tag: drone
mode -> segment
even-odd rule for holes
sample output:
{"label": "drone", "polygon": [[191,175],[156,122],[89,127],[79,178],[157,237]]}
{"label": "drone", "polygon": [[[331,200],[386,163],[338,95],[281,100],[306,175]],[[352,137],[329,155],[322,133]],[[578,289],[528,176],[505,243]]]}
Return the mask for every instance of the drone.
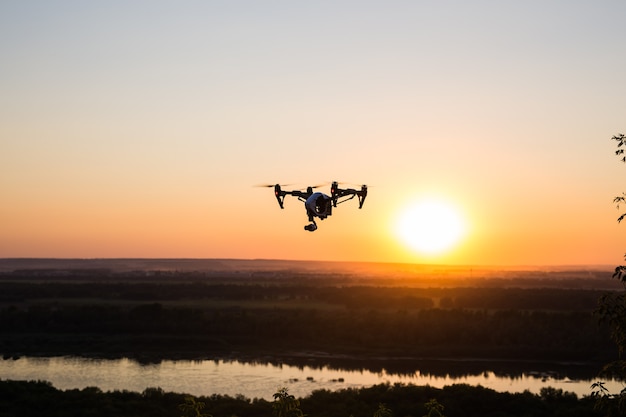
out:
{"label": "drone", "polygon": [[317,230],[316,217],[323,220],[332,215],[332,211],[337,205],[357,197],[359,205],[358,209],[361,209],[367,195],[367,186],[363,184],[359,190],[350,188],[344,189],[340,188],[338,182],[334,181],[331,185],[330,192],[330,196],[320,192],[313,192],[315,188],[321,187],[321,185],[312,186],[308,186],[305,191],[296,190],[290,191],[286,191],[282,189],[280,184],[270,185],[265,185],[265,187],[273,187],[276,198],[281,209],[284,209],[284,200],[287,195],[293,196],[304,202],[307,215],[310,223],[304,226],[304,230],[311,232]]}

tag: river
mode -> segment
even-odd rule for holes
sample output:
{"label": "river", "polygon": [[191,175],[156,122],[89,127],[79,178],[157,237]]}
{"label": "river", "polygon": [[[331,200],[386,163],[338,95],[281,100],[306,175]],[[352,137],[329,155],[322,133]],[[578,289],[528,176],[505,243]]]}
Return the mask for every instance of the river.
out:
{"label": "river", "polygon": [[[334,390],[365,387],[382,383],[400,383],[441,387],[454,384],[479,385],[502,392],[522,392],[527,390],[538,394],[543,387],[551,387],[575,393],[580,397],[590,395],[592,379],[572,379],[562,371],[525,371],[514,373],[505,373],[486,370],[479,372],[474,371],[452,374],[439,372],[435,374],[417,370],[401,373],[389,371],[383,367],[378,370],[358,369],[337,369],[326,366],[290,365],[277,363],[247,362],[220,359],[195,361],[183,360],[178,361],[166,360],[151,364],[142,364],[130,359],[93,359],[77,357],[20,357],[22,358],[0,360],[0,377],[4,380],[44,380],[63,390],[90,387],[98,387],[104,391],[123,390],[141,392],[147,388],[157,387],[169,392],[189,393],[195,396],[217,394],[234,396],[242,395],[248,398],[262,398],[270,400],[278,388],[287,387],[290,393],[298,397],[308,396],[312,391],[322,389]],[[622,389],[621,384],[609,381],[607,387],[614,392]],[[460,364],[441,363],[438,365],[454,367]]]}

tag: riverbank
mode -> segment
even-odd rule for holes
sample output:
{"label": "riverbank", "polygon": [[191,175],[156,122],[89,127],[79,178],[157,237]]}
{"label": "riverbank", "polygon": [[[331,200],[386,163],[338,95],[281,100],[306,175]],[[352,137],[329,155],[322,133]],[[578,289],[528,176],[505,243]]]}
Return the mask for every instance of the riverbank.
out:
{"label": "riverbank", "polygon": [[[298,396],[300,409],[307,415],[324,417],[340,415],[351,415],[361,417],[371,416],[382,406],[394,415],[411,416],[425,415],[427,411],[426,404],[434,400],[443,407],[446,416],[481,417],[491,415],[506,417],[529,415],[536,417],[563,415],[571,417],[591,417],[603,415],[600,411],[595,409],[595,401],[588,396],[582,397],[557,389],[545,389],[540,394],[499,392],[483,387],[464,384],[451,385],[440,388],[407,384],[379,384],[368,387],[333,391],[321,390],[303,397]],[[40,381],[0,381],[0,416],[37,416],[43,413],[49,417],[63,417],[73,415],[88,415],[94,417],[117,415],[133,415],[154,417],[180,415],[179,406],[187,401],[188,394],[166,391],[157,387],[148,388],[141,392],[131,391],[104,391],[94,387],[80,389],[60,390],[48,383]],[[217,395],[202,395],[193,398],[194,402],[201,402],[203,406],[202,412],[216,416],[236,415],[240,417],[266,417],[272,415],[273,400],[251,399],[241,396]],[[273,393],[279,388],[268,388]]]}

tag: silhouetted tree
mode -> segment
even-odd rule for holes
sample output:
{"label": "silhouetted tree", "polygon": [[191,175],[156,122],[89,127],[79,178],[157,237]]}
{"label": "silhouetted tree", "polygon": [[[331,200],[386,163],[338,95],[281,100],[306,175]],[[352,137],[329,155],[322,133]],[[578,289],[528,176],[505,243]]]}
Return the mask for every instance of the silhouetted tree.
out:
{"label": "silhouetted tree", "polygon": [[[626,156],[622,156],[624,153],[626,144],[626,136],[623,134],[619,134],[612,137],[611,139],[617,141],[617,145],[618,149],[615,151],[616,155],[621,156],[621,161],[626,163]],[[623,192],[621,196],[614,197],[614,202],[619,210],[619,205],[626,202],[626,193]],[[626,217],[626,213],[622,213],[618,218],[618,222],[620,222]]]}
{"label": "silhouetted tree", "polygon": [[272,403],[273,411],[275,417],[303,417],[305,416],[300,408],[300,401],[292,395],[288,393],[288,388],[283,387],[273,394],[274,402]]}
{"label": "silhouetted tree", "polygon": [[427,414],[423,417],[445,417],[443,413],[444,407],[443,405],[439,403],[436,399],[431,399],[424,405],[427,411]]}
{"label": "silhouetted tree", "polygon": [[212,417],[211,415],[206,413],[202,413],[202,411],[205,407],[205,403],[201,401],[197,401],[194,396],[186,396],[184,403],[178,405],[179,410],[183,411],[183,417]]}
{"label": "silhouetted tree", "polygon": [[379,403],[379,405],[378,409],[374,412],[373,417],[392,417],[392,412],[385,404],[381,403]]}
{"label": "silhouetted tree", "polygon": [[[603,378],[608,378],[626,382],[626,361],[622,358],[626,347],[626,292],[614,292],[602,296],[599,302],[598,313],[602,322],[608,323],[611,329],[611,336],[618,348],[618,359],[604,366],[599,376]],[[618,393],[613,393],[608,390],[603,382],[599,381],[592,385],[592,396],[596,398],[596,406],[610,416],[617,415],[626,415],[626,387]],[[622,134],[617,134],[610,139],[617,141],[616,155],[621,156],[621,161],[626,163],[626,156],[623,156],[626,144],[626,136]],[[618,279],[626,287],[626,265],[617,266],[612,277]],[[620,204],[626,203],[626,193],[622,193],[622,195],[614,198],[614,202],[619,210]],[[620,222],[626,217],[626,213],[622,213],[616,221]]]}

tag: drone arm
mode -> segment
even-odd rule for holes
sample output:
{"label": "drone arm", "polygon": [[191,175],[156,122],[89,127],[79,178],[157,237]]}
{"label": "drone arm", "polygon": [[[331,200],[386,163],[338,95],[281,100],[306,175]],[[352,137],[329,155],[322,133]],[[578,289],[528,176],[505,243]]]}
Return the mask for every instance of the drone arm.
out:
{"label": "drone arm", "polygon": [[[354,195],[356,194],[346,193],[340,196],[335,196],[337,197],[333,199],[333,206],[335,207],[339,204],[343,203],[352,199],[356,196]],[[338,200],[341,198],[346,197],[347,195],[348,197],[342,200]]]}
{"label": "drone arm", "polygon": [[275,196],[281,209],[284,209],[284,199],[287,192],[283,191],[282,190],[279,184],[274,185],[275,192]]}
{"label": "drone arm", "polygon": [[284,200],[285,194],[281,194],[277,193],[275,195],[279,205],[281,209],[284,209]]}
{"label": "drone arm", "polygon": [[298,190],[293,190],[295,191],[290,191],[285,193],[288,194],[298,198],[301,201],[306,201],[306,199],[311,195]]}
{"label": "drone arm", "polygon": [[[359,209],[361,209],[364,203],[365,199],[367,195],[367,186],[363,185],[361,190],[349,189],[340,189],[335,181],[331,187],[331,191],[333,206],[335,207],[339,204],[352,199],[357,195],[359,202]],[[338,200],[344,197],[348,197],[340,201]]]}
{"label": "drone arm", "polygon": [[281,209],[284,209],[284,204],[285,196],[290,195],[296,197],[301,201],[305,201],[310,195],[310,193],[297,190],[291,191],[283,191],[278,184],[275,188],[275,195]]}
{"label": "drone arm", "polygon": [[359,199],[359,209],[361,209],[364,203],[367,193],[366,189],[356,193]]}

